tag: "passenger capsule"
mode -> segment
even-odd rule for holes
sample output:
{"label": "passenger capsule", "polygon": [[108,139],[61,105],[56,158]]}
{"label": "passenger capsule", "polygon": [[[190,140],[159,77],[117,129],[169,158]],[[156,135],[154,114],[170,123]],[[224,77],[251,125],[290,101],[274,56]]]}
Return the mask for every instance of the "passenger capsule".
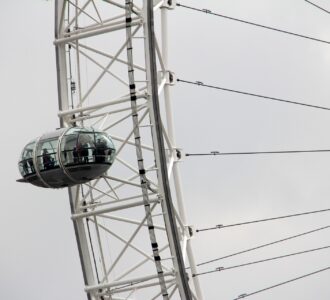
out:
{"label": "passenger capsule", "polygon": [[19,169],[23,178],[16,180],[19,182],[27,182],[40,187],[51,188],[56,188],[69,187],[78,184],[84,183],[94,179],[105,173],[109,169],[113,162],[115,155],[115,148],[112,139],[104,132],[95,130],[90,128],[73,127],[71,128],[62,128],[50,133],[45,134],[33,141],[27,144],[23,149],[19,163]]}

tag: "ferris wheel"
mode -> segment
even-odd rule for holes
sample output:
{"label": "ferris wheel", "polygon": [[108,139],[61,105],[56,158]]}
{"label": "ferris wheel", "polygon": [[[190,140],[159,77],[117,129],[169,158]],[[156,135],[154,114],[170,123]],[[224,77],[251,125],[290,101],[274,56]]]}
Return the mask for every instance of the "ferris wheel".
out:
{"label": "ferris wheel", "polygon": [[57,0],[55,6],[55,40],[59,103],[59,113],[61,128],[54,133],[47,134],[26,146],[21,166],[22,180],[44,187],[59,187],[68,186],[73,221],[88,299],[203,299],[198,279],[192,275],[197,273],[191,242],[194,232],[186,216],[178,166],[183,156],[175,141],[170,96],[170,87],[175,84],[175,74],[168,68],[167,33],[167,15],[177,6],[173,0],[71,0]]}

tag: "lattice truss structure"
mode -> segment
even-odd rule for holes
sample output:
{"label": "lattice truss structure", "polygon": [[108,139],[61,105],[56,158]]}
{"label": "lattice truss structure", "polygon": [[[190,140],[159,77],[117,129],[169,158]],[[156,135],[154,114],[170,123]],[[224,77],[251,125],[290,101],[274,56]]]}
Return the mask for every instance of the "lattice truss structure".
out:
{"label": "lattice truss structure", "polygon": [[81,126],[90,127],[107,132],[115,142],[116,150],[115,162],[106,174],[90,182],[69,189],[72,214],[88,299],[202,299],[198,279],[191,275],[197,272],[191,246],[192,228],[187,224],[180,185],[178,166],[182,154],[175,144],[169,90],[175,82],[175,76],[167,68],[167,15],[175,6],[175,1],[127,0],[83,0],[57,0],[55,6],[55,42],[57,63],[60,118],[62,127]]}

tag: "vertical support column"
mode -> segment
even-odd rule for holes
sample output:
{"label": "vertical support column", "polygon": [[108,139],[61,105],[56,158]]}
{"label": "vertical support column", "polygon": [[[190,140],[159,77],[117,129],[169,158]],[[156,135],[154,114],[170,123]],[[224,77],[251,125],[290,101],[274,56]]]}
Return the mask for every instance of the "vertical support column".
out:
{"label": "vertical support column", "polygon": [[[65,44],[55,46],[56,57],[57,79],[58,94],[59,104],[59,110],[67,110],[69,106],[68,102],[67,81],[67,74],[66,59]],[[63,33],[65,16],[66,1],[64,0],[55,0],[55,39],[60,38],[62,31]],[[65,121],[61,117],[60,122],[61,127],[65,127]]]}
{"label": "vertical support column", "polygon": [[171,252],[173,256],[173,263],[175,267],[177,283],[180,295],[182,300],[191,300],[192,298],[181,250],[180,242],[171,195],[167,169],[166,155],[164,145],[158,95],[158,91],[155,48],[154,24],[153,5],[153,0],[144,0],[144,16],[145,20],[144,24],[145,36],[145,49],[147,73],[148,91],[149,97],[151,98],[150,107],[150,116],[153,124],[152,131],[156,162],[158,169],[159,190],[162,197],[162,204],[167,233]]}
{"label": "vertical support column", "polygon": [[[91,262],[89,252],[87,237],[82,217],[81,219],[73,220],[78,249],[82,268],[85,285],[95,285],[95,281]],[[66,51],[64,43],[55,46],[56,56],[57,80],[58,89],[59,109],[62,110],[67,110],[69,107],[69,103],[67,79]],[[64,16],[67,4],[65,0],[55,0],[55,38],[58,39],[63,35],[64,21]],[[76,202],[75,200],[79,195],[79,186],[69,188],[69,195],[71,211],[72,215],[77,212]],[[67,125],[65,119],[61,118],[60,121],[60,127],[66,127]],[[87,294],[88,300],[92,300],[93,298],[91,294]]]}
{"label": "vertical support column", "polygon": [[[167,122],[167,127],[168,137],[172,144],[174,148],[176,147],[173,120],[172,105],[170,97],[170,87],[168,83],[164,87],[164,94],[165,106]],[[175,162],[173,166],[173,177],[175,185],[176,195],[179,213],[184,224],[187,225],[187,219],[184,205],[183,200],[183,195],[181,187],[181,178],[177,162]],[[168,66],[168,23],[167,19],[168,15],[168,8],[164,7],[161,9],[162,47],[162,57],[166,72],[169,71]],[[192,273],[193,274],[197,273],[196,265],[192,249],[191,241],[188,237],[187,244],[187,254]],[[196,295],[198,298],[198,300],[203,300],[202,294],[198,277],[193,277]]]}

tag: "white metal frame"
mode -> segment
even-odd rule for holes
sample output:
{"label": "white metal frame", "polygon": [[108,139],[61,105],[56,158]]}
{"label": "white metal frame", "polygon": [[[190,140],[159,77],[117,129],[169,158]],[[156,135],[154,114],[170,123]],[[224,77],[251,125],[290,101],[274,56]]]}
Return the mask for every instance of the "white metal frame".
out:
{"label": "white metal frame", "polygon": [[[115,162],[107,173],[89,183],[75,186],[69,190],[72,215],[88,299],[203,299],[197,276],[191,277],[197,272],[191,245],[192,232],[186,217],[178,167],[180,149],[176,147],[169,89],[175,83],[174,74],[168,69],[167,36],[167,13],[175,7],[175,1],[127,0],[57,0],[55,6],[55,41],[57,65],[60,118],[62,127],[81,126],[91,126],[108,132],[115,142],[117,150]],[[154,25],[154,19],[161,22]]]}

